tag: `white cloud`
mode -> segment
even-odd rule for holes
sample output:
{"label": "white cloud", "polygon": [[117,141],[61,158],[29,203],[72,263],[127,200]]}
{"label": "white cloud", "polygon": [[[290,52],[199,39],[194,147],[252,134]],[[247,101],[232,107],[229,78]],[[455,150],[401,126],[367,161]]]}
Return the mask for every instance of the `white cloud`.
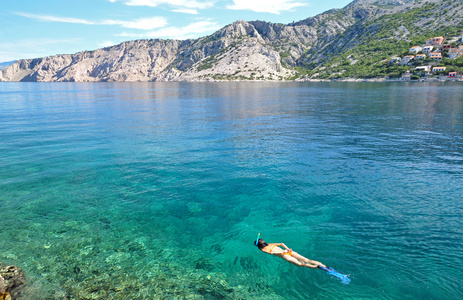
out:
{"label": "white cloud", "polygon": [[183,27],[167,27],[154,31],[147,32],[142,34],[126,33],[127,32],[117,35],[122,37],[143,38],[162,38],[181,39],[196,38],[202,35],[214,32],[220,28],[217,22],[205,21],[199,21],[188,25]]}
{"label": "white cloud", "polygon": [[122,27],[131,29],[152,30],[158,28],[164,27],[168,24],[167,19],[163,17],[153,17],[151,18],[142,18],[132,21],[110,20],[106,20],[99,22],[99,24],[106,25],[118,25]]}
{"label": "white cloud", "polygon": [[220,27],[216,22],[206,21],[201,21],[193,23],[183,27],[168,27],[160,29],[149,33],[155,36],[166,37],[174,37],[180,39],[187,38],[196,37],[201,34],[218,30]]}
{"label": "white cloud", "polygon": [[[5,61],[9,61],[21,59],[43,57],[53,54],[64,53],[74,53],[81,50],[83,40],[79,38],[61,39],[56,39],[38,38],[40,39],[22,40],[2,44],[2,49],[0,49],[0,62]],[[53,48],[52,52],[49,51]]]}
{"label": "white cloud", "polygon": [[172,12],[182,13],[191,14],[195,14],[195,15],[199,14],[197,10],[193,9],[184,8],[182,9],[173,9]]}
{"label": "white cloud", "polygon": [[47,15],[43,15],[24,13],[20,12],[15,14],[17,14],[17,15],[36,20],[50,22],[70,23],[79,24],[84,24],[91,25],[95,23],[83,19],[73,18],[63,17],[59,17]]}
{"label": "white cloud", "polygon": [[76,24],[95,25],[116,25],[120,26],[124,28],[146,30],[151,30],[167,26],[168,23],[166,18],[162,17],[140,18],[132,21],[114,20],[91,21],[82,19],[63,17],[59,17],[47,15],[41,15],[25,13],[18,13],[16,14],[24,17],[41,21],[49,22],[70,23]]}
{"label": "white cloud", "polygon": [[127,0],[124,4],[131,6],[143,6],[156,7],[160,5],[167,5],[179,8],[202,9],[210,8],[214,6],[215,1],[209,1],[187,0]]}
{"label": "white cloud", "polygon": [[234,4],[226,6],[228,9],[239,10],[250,10],[256,12],[268,13],[279,14],[284,11],[290,11],[298,7],[304,6],[307,4],[293,0],[237,0],[233,0]]}
{"label": "white cloud", "polygon": [[98,44],[99,47],[107,47],[115,45],[117,43],[115,43],[111,41],[104,41]]}

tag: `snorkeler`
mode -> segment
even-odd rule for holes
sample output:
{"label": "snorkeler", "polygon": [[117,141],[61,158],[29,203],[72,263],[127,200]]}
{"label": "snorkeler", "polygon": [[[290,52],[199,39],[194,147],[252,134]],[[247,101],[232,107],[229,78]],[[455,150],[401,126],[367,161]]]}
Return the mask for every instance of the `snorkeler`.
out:
{"label": "snorkeler", "polygon": [[[284,243],[272,243],[268,244],[262,239],[258,239],[258,241],[254,243],[260,250],[264,252],[269,254],[278,256],[287,261],[295,265],[303,267],[312,268],[317,268],[321,267],[326,268],[326,266],[318,261],[310,260],[295,252],[291,249],[287,247]],[[279,247],[282,246],[285,250]]]}

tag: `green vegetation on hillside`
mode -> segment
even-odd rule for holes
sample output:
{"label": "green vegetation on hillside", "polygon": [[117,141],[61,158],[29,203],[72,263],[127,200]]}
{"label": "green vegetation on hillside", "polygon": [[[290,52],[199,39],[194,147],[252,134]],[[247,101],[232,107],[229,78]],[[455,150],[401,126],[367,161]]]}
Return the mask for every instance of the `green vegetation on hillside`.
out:
{"label": "green vegetation on hillside", "polygon": [[[452,19],[446,18],[452,13],[446,8],[456,4],[444,1],[440,4],[432,3],[400,13],[382,16],[377,19],[369,21],[364,24],[358,24],[342,34],[339,39],[351,39],[355,37],[355,42],[351,42],[350,49],[341,50],[327,48],[325,53],[329,53],[324,61],[311,71],[307,70],[312,66],[304,66],[305,70],[297,69],[302,77],[306,75],[315,78],[325,79],[332,78],[358,78],[399,77],[411,67],[406,65],[389,64],[388,60],[392,57],[408,55],[409,49],[414,46],[424,44],[426,40],[435,36],[453,37],[463,34],[463,23],[451,24]],[[452,60],[444,58],[438,65],[447,66],[447,71],[454,71],[463,72],[462,58]],[[342,45],[343,41],[338,41],[337,45]]]}

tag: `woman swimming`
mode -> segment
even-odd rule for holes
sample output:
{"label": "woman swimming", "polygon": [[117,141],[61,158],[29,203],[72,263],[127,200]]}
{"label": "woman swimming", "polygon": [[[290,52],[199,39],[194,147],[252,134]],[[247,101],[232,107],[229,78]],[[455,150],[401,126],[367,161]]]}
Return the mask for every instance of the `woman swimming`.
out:
{"label": "woman swimming", "polygon": [[[326,266],[318,261],[310,260],[295,252],[291,249],[287,247],[284,243],[272,243],[268,244],[262,239],[258,239],[257,243],[254,244],[262,251],[269,254],[278,256],[287,261],[295,265],[303,267],[312,268],[317,268],[321,266],[326,268]],[[285,250],[279,247],[282,246]]]}

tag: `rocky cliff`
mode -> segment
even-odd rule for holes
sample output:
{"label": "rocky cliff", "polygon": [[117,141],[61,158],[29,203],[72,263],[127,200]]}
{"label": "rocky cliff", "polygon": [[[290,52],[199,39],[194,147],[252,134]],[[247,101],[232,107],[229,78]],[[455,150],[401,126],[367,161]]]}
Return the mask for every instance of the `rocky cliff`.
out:
{"label": "rocky cliff", "polygon": [[388,30],[391,39],[410,40],[419,33],[439,24],[453,20],[461,23],[462,11],[462,1],[434,0],[357,0],[342,9],[331,10],[311,18],[285,25],[259,21],[248,22],[238,21],[229,25],[209,36],[192,40],[142,40],[130,41],[111,47],[69,55],[58,55],[42,58],[21,60],[0,71],[0,81],[76,81],[81,82],[104,81],[199,81],[222,80],[284,80],[313,77],[319,73],[309,72],[324,67],[333,58],[375,38],[389,25],[384,19],[415,11],[421,12],[409,23],[397,24]]}

